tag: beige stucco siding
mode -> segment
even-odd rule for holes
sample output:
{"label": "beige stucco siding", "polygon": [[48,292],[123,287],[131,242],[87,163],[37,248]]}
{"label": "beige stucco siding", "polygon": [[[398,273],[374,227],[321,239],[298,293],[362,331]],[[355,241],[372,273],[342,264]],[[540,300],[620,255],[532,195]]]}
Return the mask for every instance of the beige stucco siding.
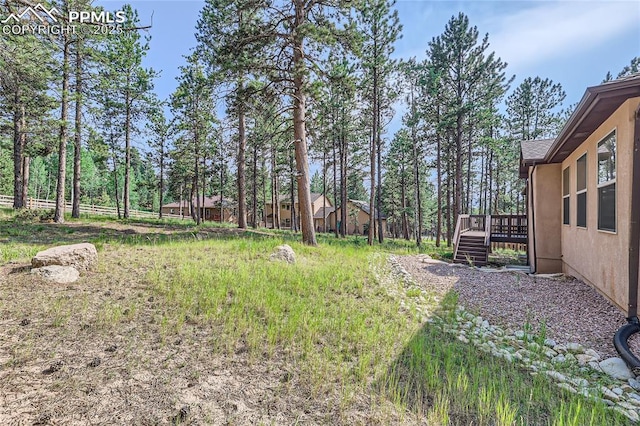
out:
{"label": "beige stucco siding", "polygon": [[[591,284],[626,312],[628,293],[628,258],[632,161],[634,113],[640,102],[640,98],[634,98],[626,101],[562,163],[562,168],[571,167],[570,190],[570,225],[562,225],[562,256],[564,272],[577,277]],[[616,233],[598,230],[597,153],[597,144],[615,129],[616,136]],[[576,189],[576,160],[587,153],[587,228],[576,227],[577,202]]]}
{"label": "beige stucco siding", "polygon": [[[531,190],[533,194],[533,200],[535,211],[533,215],[529,214],[529,228],[535,235],[535,242],[531,252],[536,257],[536,273],[554,273],[562,271],[561,248],[562,204],[561,169],[560,164],[541,164],[531,168],[529,182],[532,182]],[[533,211],[530,207],[529,211]]]}

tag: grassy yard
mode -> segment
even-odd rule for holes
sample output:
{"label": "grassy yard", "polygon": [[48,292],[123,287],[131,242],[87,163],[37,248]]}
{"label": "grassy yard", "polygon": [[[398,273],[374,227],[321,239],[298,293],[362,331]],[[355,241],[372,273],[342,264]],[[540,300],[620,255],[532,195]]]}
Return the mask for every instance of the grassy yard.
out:
{"label": "grassy yard", "polygon": [[[389,274],[385,253],[409,254],[417,251],[403,241],[391,241],[382,246],[368,247],[362,238],[339,240],[322,235],[318,249],[301,246],[294,234],[264,230],[258,233],[153,221],[117,221],[89,218],[62,225],[15,220],[11,211],[0,211],[1,270],[0,291],[0,423],[25,419],[43,424],[53,421],[152,424],[351,424],[608,425],[625,424],[625,418],[605,407],[561,390],[543,376],[533,376],[517,366],[475,350],[401,308],[401,299],[413,297]],[[26,264],[36,251],[54,244],[91,241],[99,248],[99,268],[70,286],[54,286],[30,277]],[[283,241],[293,246],[298,260],[295,265],[269,262],[269,254]],[[455,306],[455,294],[433,303],[429,311],[446,322]],[[447,254],[428,245],[426,251],[445,258]]]}

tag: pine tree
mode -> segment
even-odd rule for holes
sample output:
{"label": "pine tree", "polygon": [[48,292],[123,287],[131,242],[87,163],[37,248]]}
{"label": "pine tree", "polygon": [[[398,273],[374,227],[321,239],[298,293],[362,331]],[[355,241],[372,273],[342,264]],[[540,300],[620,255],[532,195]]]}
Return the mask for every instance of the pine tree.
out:
{"label": "pine tree", "polygon": [[181,133],[176,145],[177,149],[185,156],[191,159],[192,169],[192,193],[190,199],[195,201],[195,210],[193,215],[197,224],[202,223],[200,194],[205,188],[200,182],[204,166],[205,143],[209,138],[215,118],[212,114],[215,109],[215,102],[212,89],[212,82],[205,76],[203,66],[199,61],[197,55],[192,55],[187,58],[187,65],[180,67],[181,74],[178,78],[179,85],[171,98],[172,111],[176,121],[176,127]]}
{"label": "pine tree", "polygon": [[457,17],[452,17],[446,26],[443,34],[434,38],[429,44],[428,56],[441,81],[442,88],[452,95],[446,105],[443,118],[452,136],[454,162],[453,167],[452,218],[454,222],[463,209],[463,195],[465,190],[463,177],[465,160],[472,161],[472,147],[471,138],[467,138],[468,144],[465,151],[465,136],[473,133],[464,127],[472,122],[469,118],[484,108],[488,108],[495,104],[507,89],[510,82],[506,79],[504,71],[507,65],[493,54],[486,52],[489,47],[488,34],[479,42],[477,28],[470,26],[468,17],[461,12]]}
{"label": "pine tree", "polygon": [[[392,111],[392,106],[395,96],[391,77],[396,64],[390,57],[394,49],[394,42],[401,37],[401,27],[398,16],[397,11],[392,9],[395,4],[395,0],[365,0],[360,7],[360,15],[361,23],[359,32],[364,39],[362,50],[362,67],[365,72],[364,86],[363,88],[365,101],[369,103],[368,110],[371,115],[370,126],[371,141],[370,146],[370,201],[371,211],[368,230],[368,244],[373,245],[376,216],[380,217],[382,203],[380,191],[382,176],[382,169],[381,158],[383,149],[382,145],[385,122]],[[379,242],[383,243],[384,235],[382,221],[377,220]]]}
{"label": "pine tree", "polygon": [[105,39],[102,65],[100,75],[100,91],[109,92],[107,96],[112,104],[112,112],[119,114],[124,126],[125,157],[123,198],[124,218],[129,218],[131,185],[131,138],[138,130],[136,123],[143,115],[151,102],[150,93],[153,88],[153,79],[158,75],[153,69],[143,68],[142,62],[149,49],[150,36],[142,37],[135,28],[139,22],[137,11],[129,5],[125,5],[122,10],[126,13],[125,31],[111,35]]}

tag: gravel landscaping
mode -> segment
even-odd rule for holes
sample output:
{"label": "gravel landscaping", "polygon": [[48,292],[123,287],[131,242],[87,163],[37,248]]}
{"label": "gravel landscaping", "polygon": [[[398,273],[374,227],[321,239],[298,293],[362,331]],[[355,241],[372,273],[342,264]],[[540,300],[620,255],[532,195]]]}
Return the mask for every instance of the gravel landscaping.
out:
{"label": "gravel landscaping", "polygon": [[[537,332],[544,323],[546,336],[559,342],[574,342],[597,351],[602,358],[617,356],[613,343],[613,337],[618,328],[626,323],[623,313],[604,297],[588,285],[572,277],[545,278],[518,272],[487,272],[461,265],[432,261],[427,256],[398,256],[397,260],[421,287],[443,294],[452,290],[458,292],[460,304],[470,311],[505,329],[520,330],[529,326]],[[640,343],[632,340],[629,345],[640,354]]]}
{"label": "gravel landscaping", "polygon": [[[389,261],[393,274],[403,283],[404,291],[390,293],[400,298],[403,309],[418,314],[430,325],[455,336],[459,340],[493,356],[521,365],[533,375],[547,375],[560,389],[597,401],[622,414],[635,424],[640,423],[640,380],[616,354],[612,341],[613,334],[625,321],[621,312],[596,291],[581,281],[565,276],[543,277],[504,269],[476,268],[437,261],[426,255],[396,257],[390,256]],[[438,302],[447,293],[454,291],[458,296],[455,313],[445,306],[442,312],[433,310],[433,301]],[[630,341],[631,349],[638,353],[638,342]]]}

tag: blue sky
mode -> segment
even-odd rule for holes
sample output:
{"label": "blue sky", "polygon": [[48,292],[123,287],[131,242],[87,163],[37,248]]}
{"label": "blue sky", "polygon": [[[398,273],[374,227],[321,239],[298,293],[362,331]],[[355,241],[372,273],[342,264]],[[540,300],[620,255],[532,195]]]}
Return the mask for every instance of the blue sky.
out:
{"label": "blue sky", "polygon": [[[428,43],[433,37],[442,33],[449,18],[461,11],[468,15],[471,24],[477,27],[481,35],[489,34],[490,49],[508,64],[507,74],[516,76],[512,89],[528,76],[547,78],[561,84],[567,93],[566,106],[574,104],[580,100],[586,88],[600,83],[609,70],[615,75],[636,56],[640,56],[640,1],[448,1],[399,0],[396,5],[403,28],[403,38],[397,42],[395,56],[399,58],[424,57]],[[153,22],[151,48],[145,64],[163,72],[156,82],[156,91],[161,98],[165,98],[175,89],[178,66],[183,65],[183,58],[195,44],[195,27],[203,1],[131,1],[138,10],[143,25]],[[98,1],[100,5],[112,10],[118,9],[124,2],[118,1]],[[399,121],[397,116],[392,126]]]}

